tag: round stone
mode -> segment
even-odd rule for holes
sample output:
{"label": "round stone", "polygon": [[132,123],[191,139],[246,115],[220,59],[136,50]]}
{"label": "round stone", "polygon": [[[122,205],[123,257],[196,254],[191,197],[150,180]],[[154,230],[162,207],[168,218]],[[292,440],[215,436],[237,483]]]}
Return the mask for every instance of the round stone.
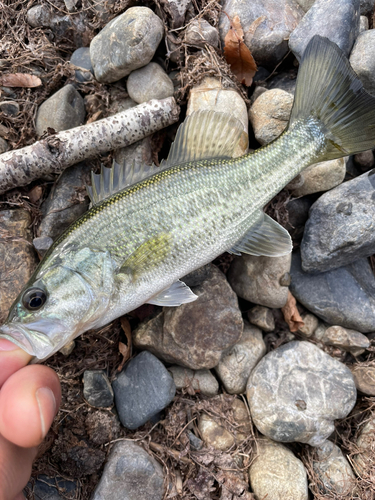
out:
{"label": "round stone", "polygon": [[247,386],[247,396],[254,423],[260,432],[266,436],[276,441],[291,442],[297,441],[317,446],[324,442],[334,430],[334,419],[347,417],[356,402],[356,390],[352,374],[345,365],[334,359],[311,343],[303,341],[295,341],[288,343],[269,353],[260,361],[251,374]]}
{"label": "round stone", "polygon": [[249,470],[249,476],[252,490],[258,499],[277,500],[307,500],[308,496],[307,473],[301,461],[295,457],[293,453],[283,445],[271,441],[267,439],[262,439],[257,441],[257,457],[252,464]]}
{"label": "round stone", "polygon": [[174,88],[173,83],[161,66],[156,63],[152,62],[141,68],[134,71],[129,75],[127,82],[127,90],[130,97],[137,103],[141,103],[146,102],[152,99],[161,99],[173,96],[174,92]]}

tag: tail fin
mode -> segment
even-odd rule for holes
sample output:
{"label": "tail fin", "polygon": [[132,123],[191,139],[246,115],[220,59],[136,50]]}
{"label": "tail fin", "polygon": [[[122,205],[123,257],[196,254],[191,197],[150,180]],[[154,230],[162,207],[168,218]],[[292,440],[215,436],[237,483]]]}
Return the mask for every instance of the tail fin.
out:
{"label": "tail fin", "polygon": [[304,53],[298,75],[294,102],[289,127],[295,122],[312,116],[320,120],[324,127],[327,139],[327,148],[320,160],[333,159],[374,148],[375,144],[375,98],[366,92],[357,76],[351,67],[347,58],[337,46],[326,38],[314,36],[308,45]]}

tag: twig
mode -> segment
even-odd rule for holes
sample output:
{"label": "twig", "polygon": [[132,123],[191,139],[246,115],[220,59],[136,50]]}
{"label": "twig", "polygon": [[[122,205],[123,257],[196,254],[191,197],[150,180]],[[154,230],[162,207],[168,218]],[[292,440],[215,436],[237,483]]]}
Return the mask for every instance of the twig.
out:
{"label": "twig", "polygon": [[152,100],[102,120],[61,132],[21,149],[7,152],[0,155],[0,195],[10,189],[26,185],[34,180],[52,173],[59,173],[66,168],[83,160],[93,158],[100,154],[119,148],[125,147],[151,134],[176,122],[179,116],[179,109],[173,97],[160,100]]}

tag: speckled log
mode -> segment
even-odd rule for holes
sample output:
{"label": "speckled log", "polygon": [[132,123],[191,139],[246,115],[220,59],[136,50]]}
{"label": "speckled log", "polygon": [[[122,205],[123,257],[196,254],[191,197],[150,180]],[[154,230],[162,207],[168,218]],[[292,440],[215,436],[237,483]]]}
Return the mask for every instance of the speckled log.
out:
{"label": "speckled log", "polygon": [[96,157],[98,154],[125,147],[151,134],[176,122],[179,116],[179,109],[173,97],[160,100],[152,100],[107,118],[95,122],[58,133],[24,148],[10,151],[0,155],[0,195],[10,189],[26,185],[35,180],[51,173],[59,173],[66,168],[83,160]]}

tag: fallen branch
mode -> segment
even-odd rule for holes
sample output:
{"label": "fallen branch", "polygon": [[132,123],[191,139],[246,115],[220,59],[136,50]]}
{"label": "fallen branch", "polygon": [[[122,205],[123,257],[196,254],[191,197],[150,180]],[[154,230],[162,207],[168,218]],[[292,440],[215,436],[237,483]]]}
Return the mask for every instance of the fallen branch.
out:
{"label": "fallen branch", "polygon": [[66,168],[83,160],[94,158],[99,154],[127,146],[151,134],[176,122],[179,116],[179,109],[173,97],[160,100],[152,100],[107,118],[85,125],[57,133],[22,149],[10,151],[0,155],[0,195],[10,189],[26,185],[34,180],[52,173],[59,173]]}

